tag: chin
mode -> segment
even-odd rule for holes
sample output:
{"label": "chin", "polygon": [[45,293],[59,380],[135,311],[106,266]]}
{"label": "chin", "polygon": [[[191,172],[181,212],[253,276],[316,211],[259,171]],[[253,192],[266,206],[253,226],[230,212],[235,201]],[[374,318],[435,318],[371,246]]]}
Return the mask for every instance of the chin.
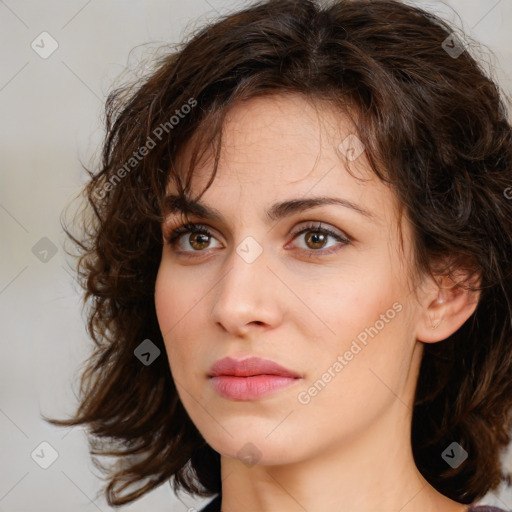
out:
{"label": "chin", "polygon": [[265,427],[258,428],[253,425],[252,428],[237,428],[238,435],[229,429],[227,430],[233,434],[233,438],[223,430],[221,435],[216,431],[214,435],[202,434],[209,445],[216,451],[223,456],[233,459],[238,459],[249,467],[256,465],[282,465],[296,462],[301,459],[301,454],[297,449],[298,446],[302,448],[305,447],[283,431],[284,436],[275,435],[275,430],[269,437],[268,435],[272,430]]}

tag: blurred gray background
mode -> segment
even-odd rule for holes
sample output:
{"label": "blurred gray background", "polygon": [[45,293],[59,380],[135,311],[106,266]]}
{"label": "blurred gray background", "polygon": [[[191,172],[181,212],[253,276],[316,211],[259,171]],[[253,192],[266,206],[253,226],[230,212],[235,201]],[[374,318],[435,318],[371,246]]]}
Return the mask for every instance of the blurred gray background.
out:
{"label": "blurred gray background", "polygon": [[[115,81],[134,78],[133,72],[154,46],[180,42],[192,29],[248,2],[208,0],[155,0],[151,1],[89,0],[46,1],[0,0],[0,128],[1,132],[0,183],[0,316],[2,356],[0,362],[0,512],[54,512],[114,510],[97,494],[102,482],[91,464],[84,430],[55,428],[42,421],[40,412],[53,417],[65,417],[75,409],[76,376],[91,347],[85,331],[78,286],[74,283],[63,248],[65,237],[58,220],[63,210],[74,198],[86,179],[79,160],[88,165],[95,164],[103,132],[103,102]],[[512,0],[409,1],[438,13],[486,45],[481,56],[508,95],[512,90]],[[138,512],[186,511],[190,507],[199,508],[210,499],[197,500],[183,494],[178,499],[166,484],[123,510]],[[488,496],[482,501],[512,510],[512,492],[502,491]],[[507,457],[508,470],[512,469],[512,456]]]}

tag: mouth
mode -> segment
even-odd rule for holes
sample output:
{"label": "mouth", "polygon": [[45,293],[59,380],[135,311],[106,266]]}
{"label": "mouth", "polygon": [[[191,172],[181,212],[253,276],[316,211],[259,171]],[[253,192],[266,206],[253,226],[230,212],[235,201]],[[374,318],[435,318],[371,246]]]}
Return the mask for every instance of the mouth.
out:
{"label": "mouth", "polygon": [[238,360],[228,357],[215,362],[208,375],[215,391],[224,398],[235,400],[254,400],[274,393],[288,387],[302,379],[301,375],[270,360],[254,357]]}

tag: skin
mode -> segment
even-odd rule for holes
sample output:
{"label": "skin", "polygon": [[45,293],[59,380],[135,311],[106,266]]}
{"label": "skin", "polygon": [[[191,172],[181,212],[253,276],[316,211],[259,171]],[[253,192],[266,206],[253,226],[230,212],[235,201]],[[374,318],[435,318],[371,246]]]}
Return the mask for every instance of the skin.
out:
{"label": "skin", "polygon": [[[165,242],[155,287],[155,305],[171,369],[183,406],[209,445],[221,454],[222,512],[302,512],[337,511],[464,512],[468,506],[450,500],[432,488],[415,467],[410,444],[412,405],[424,343],[439,342],[457,330],[475,310],[478,297],[457,291],[452,280],[412,279],[412,234],[408,219],[398,220],[396,199],[392,191],[371,173],[364,151],[355,161],[347,161],[337,147],[354,129],[345,116],[320,103],[317,109],[297,95],[276,95],[251,100],[231,109],[224,128],[223,147],[216,178],[200,200],[221,212],[224,222],[191,216],[190,221],[205,224],[213,235],[205,240],[193,232],[182,235],[176,247]],[[303,375],[294,385],[258,400],[240,401],[223,398],[215,392],[207,375],[212,363],[226,356],[240,358],[250,355],[268,358]],[[263,214],[271,204],[288,199],[326,195],[347,199],[372,213],[370,218],[341,205],[323,205],[268,224]],[[357,336],[398,303],[402,309],[348,361],[344,356]],[[323,244],[310,239],[317,229],[295,236],[311,220],[353,238],[348,245],[328,236]],[[249,264],[235,250],[248,237],[253,237],[264,251]],[[196,167],[192,187],[195,197],[206,183],[214,163],[206,160]],[[298,395],[307,392],[331,367],[330,381],[307,404],[299,402]],[[172,213],[162,225],[163,239],[181,223],[181,216]],[[347,364],[337,373],[332,367],[340,354]],[[348,163],[353,172],[368,181],[358,181],[345,170]],[[397,222],[401,222],[403,248],[401,252]],[[244,453],[253,455],[251,461],[241,460]],[[320,254],[331,248],[339,248],[331,254]],[[187,147],[183,163],[191,156]]]}

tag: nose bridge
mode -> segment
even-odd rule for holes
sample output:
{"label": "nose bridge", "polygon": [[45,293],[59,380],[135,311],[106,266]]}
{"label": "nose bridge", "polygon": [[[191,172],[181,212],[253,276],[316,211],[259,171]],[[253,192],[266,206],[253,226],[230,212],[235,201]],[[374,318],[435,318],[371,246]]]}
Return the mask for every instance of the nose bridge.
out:
{"label": "nose bridge", "polygon": [[277,310],[276,298],[274,292],[276,283],[268,282],[276,279],[268,267],[268,256],[259,242],[251,236],[247,236],[237,245],[229,258],[228,269],[223,278],[219,282],[213,310],[214,321],[222,324],[227,329],[239,329],[251,322],[273,323],[276,319]]}
{"label": "nose bridge", "polygon": [[225,277],[221,283],[222,295],[228,299],[235,296],[242,301],[255,301],[258,290],[262,291],[265,275],[270,272],[267,267],[268,259],[266,254],[264,254],[263,246],[253,236],[247,236],[237,245],[230,256],[228,265],[229,269]]}

